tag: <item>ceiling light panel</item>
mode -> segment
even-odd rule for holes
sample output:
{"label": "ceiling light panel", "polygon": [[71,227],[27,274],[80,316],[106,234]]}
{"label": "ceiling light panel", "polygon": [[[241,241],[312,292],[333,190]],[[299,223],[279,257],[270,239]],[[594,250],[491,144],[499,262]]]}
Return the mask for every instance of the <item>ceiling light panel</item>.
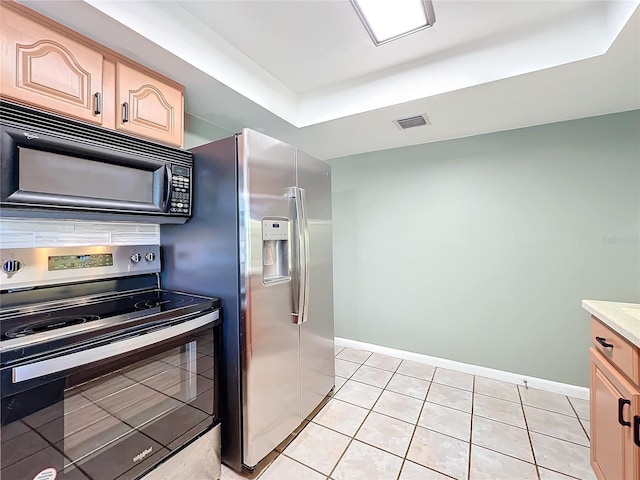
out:
{"label": "ceiling light panel", "polygon": [[429,27],[436,23],[432,4],[430,0],[351,0],[351,2],[373,40],[375,44],[379,45]]}

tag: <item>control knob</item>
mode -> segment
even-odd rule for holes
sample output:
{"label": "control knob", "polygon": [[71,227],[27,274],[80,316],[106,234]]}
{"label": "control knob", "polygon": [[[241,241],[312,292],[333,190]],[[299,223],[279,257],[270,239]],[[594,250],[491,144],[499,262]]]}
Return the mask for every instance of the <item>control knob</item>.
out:
{"label": "control knob", "polygon": [[135,253],[130,256],[130,259],[132,263],[136,263],[140,262],[141,258],[141,256],[139,253]]}
{"label": "control knob", "polygon": [[6,273],[11,274],[15,273],[22,269],[23,265],[21,261],[17,260],[9,260],[2,263],[2,270]]}
{"label": "control knob", "polygon": [[156,256],[155,253],[151,252],[147,252],[145,256],[146,261],[150,262],[154,261]]}

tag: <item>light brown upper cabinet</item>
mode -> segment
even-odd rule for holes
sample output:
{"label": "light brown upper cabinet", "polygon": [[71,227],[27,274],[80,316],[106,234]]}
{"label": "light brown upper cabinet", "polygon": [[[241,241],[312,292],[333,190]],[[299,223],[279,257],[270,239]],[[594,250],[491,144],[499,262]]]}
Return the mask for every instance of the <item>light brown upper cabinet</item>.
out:
{"label": "light brown upper cabinet", "polygon": [[116,128],[131,133],[154,138],[165,143],[176,145],[182,145],[183,127],[183,96],[181,90],[159,80],[140,70],[135,69],[126,64],[118,62],[116,67],[118,108],[116,112]]}
{"label": "light brown upper cabinet", "polygon": [[3,95],[12,99],[102,125],[102,114],[101,110],[103,82],[103,54],[61,33],[50,26],[41,24],[6,7],[3,1],[0,17],[0,31],[2,46],[2,63],[0,90]]}
{"label": "light brown upper cabinet", "polygon": [[183,143],[184,87],[168,78],[141,65],[15,2],[0,0],[0,15],[1,67],[0,96],[18,102],[78,119],[171,145],[181,147]]}

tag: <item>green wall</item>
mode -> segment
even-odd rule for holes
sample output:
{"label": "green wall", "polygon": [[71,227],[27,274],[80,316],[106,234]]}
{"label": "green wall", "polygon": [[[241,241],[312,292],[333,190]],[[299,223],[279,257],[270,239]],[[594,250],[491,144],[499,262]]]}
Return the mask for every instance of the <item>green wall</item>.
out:
{"label": "green wall", "polygon": [[581,298],[640,303],[640,110],[629,112],[333,159],[334,277],[336,336],[577,385],[588,386],[589,314],[580,307]]}
{"label": "green wall", "polygon": [[208,122],[198,117],[185,113],[184,149],[188,149],[223,138],[228,137],[235,133],[224,128]]}

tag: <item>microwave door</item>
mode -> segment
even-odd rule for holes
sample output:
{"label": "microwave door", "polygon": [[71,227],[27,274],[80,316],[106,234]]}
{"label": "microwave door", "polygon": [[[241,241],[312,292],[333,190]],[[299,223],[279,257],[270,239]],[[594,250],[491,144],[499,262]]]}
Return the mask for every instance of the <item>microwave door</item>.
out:
{"label": "microwave door", "polygon": [[170,168],[167,163],[115,151],[107,151],[53,137],[41,136],[31,139],[13,134],[7,129],[3,129],[2,165],[3,169],[2,204],[40,206],[52,208],[73,208],[93,210],[126,211],[156,213],[165,212],[168,204],[171,178]]}

